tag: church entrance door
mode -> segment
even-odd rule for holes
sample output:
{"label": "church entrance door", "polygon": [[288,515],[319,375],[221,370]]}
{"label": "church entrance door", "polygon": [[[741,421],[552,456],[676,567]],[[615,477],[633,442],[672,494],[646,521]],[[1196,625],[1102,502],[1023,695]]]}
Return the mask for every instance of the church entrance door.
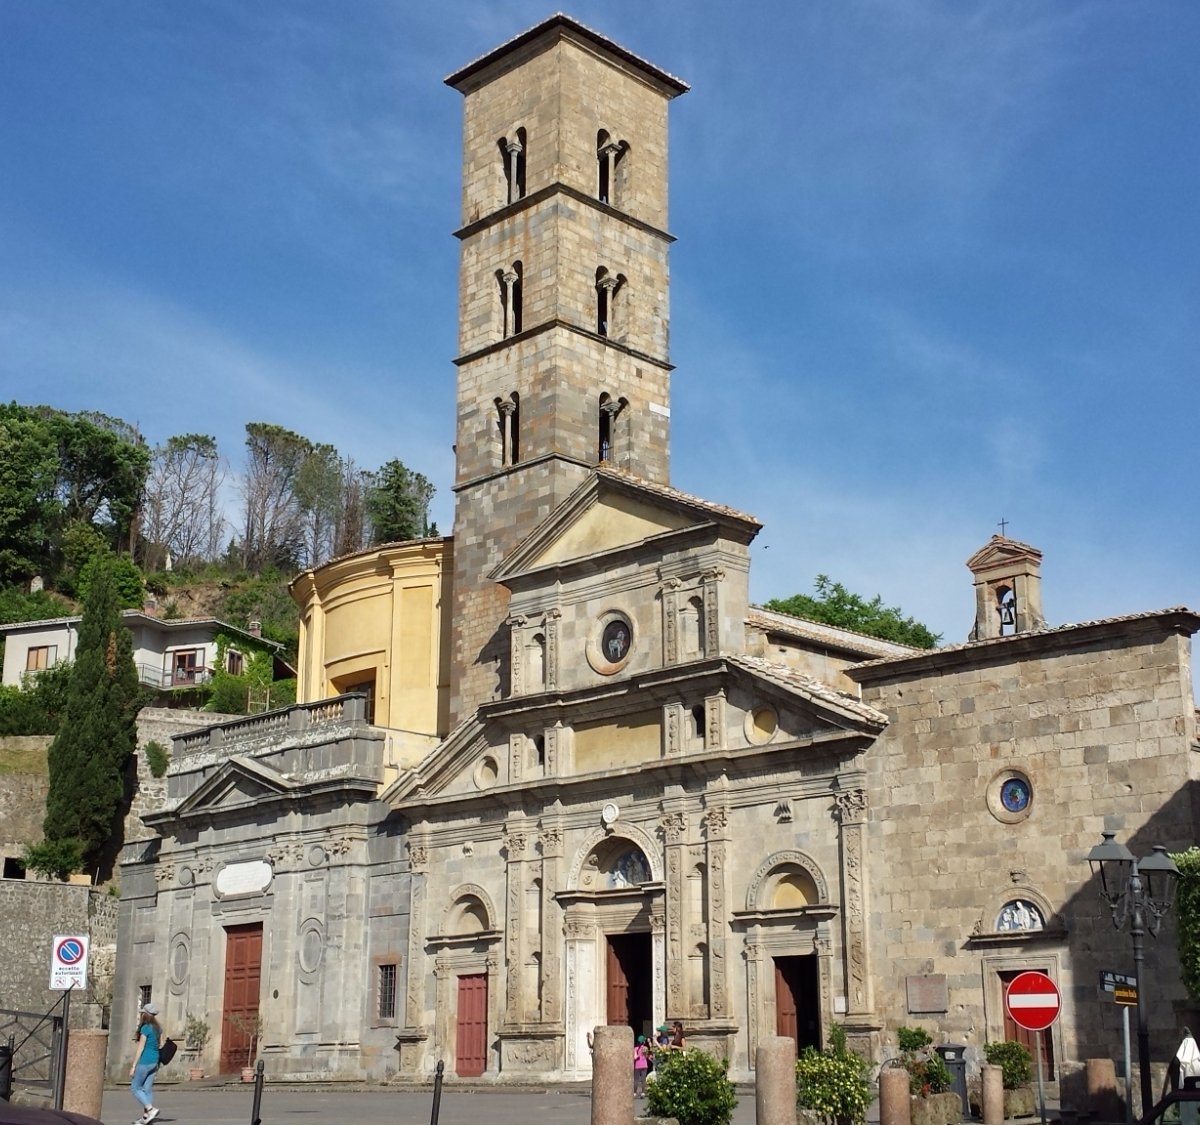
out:
{"label": "church entrance door", "polygon": [[606,992],[607,1001],[606,1024],[630,1026],[636,1034],[648,1034],[653,1023],[652,966],[652,946],[650,933],[607,935]]}
{"label": "church entrance door", "polygon": [[483,1074],[486,1068],[488,991],[486,974],[470,974],[458,976],[456,1028],[456,1072],[459,1077],[477,1077]]}
{"label": "church entrance door", "polygon": [[821,1048],[817,955],[775,957],[776,1023],[776,1034],[796,1040],[798,1051],[807,1046]]}
{"label": "church entrance door", "polygon": [[252,1056],[259,1037],[257,1024],[259,1011],[263,925],[259,923],[227,927],[220,1069],[221,1074],[235,1073],[253,1062]]}

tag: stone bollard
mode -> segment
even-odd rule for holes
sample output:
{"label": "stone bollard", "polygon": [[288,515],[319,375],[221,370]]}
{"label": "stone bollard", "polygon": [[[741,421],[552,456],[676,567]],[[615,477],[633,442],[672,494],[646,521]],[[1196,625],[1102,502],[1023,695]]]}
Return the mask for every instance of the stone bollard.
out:
{"label": "stone bollard", "polygon": [[1086,1075],[1087,1105],[1093,1119],[1102,1122],[1118,1122],[1124,1119],[1122,1100],[1118,1091],[1114,1061],[1108,1058],[1091,1058],[1086,1061]]}
{"label": "stone bollard", "polygon": [[591,1125],[631,1125],[634,1115],[633,1082],[633,1030],[627,1026],[599,1026],[594,1029],[591,1111]]}
{"label": "stone bollard", "polygon": [[109,1031],[97,1029],[70,1029],[68,1040],[63,1110],[99,1119],[104,1087],[105,1064]]}
{"label": "stone bollard", "polygon": [[879,1074],[880,1125],[911,1125],[910,1076],[905,1067],[884,1065]]}
{"label": "stone bollard", "polygon": [[983,1064],[981,1070],[981,1100],[984,1125],[1001,1125],[1004,1120],[1004,1100],[1003,1071],[1000,1066],[992,1064]]}
{"label": "stone bollard", "polygon": [[797,1125],[796,1064],[797,1058],[796,1041],[790,1037],[773,1036],[765,1039],[756,1049],[755,1093],[756,1121],[761,1125]]}

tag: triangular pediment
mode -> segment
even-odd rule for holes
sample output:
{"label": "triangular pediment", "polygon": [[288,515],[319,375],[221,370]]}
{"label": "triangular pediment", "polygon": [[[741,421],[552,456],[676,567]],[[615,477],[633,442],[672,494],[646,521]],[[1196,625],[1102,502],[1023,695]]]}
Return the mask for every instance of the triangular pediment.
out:
{"label": "triangular pediment", "polygon": [[967,560],[966,565],[974,573],[1006,568],[1018,563],[1040,564],[1043,556],[1041,551],[1031,545],[995,534],[992,539]]}
{"label": "triangular pediment", "polygon": [[658,537],[685,534],[692,530],[720,528],[722,533],[748,543],[761,527],[756,520],[744,514],[635,477],[619,470],[603,468],[595,470],[566,501],[523,541],[491,575],[500,582],[521,574],[596,558],[633,547]]}
{"label": "triangular pediment", "polygon": [[252,804],[265,799],[279,797],[294,789],[294,785],[280,774],[251,759],[239,756],[229,759],[178,806],[175,812],[180,815],[202,811],[209,812]]}

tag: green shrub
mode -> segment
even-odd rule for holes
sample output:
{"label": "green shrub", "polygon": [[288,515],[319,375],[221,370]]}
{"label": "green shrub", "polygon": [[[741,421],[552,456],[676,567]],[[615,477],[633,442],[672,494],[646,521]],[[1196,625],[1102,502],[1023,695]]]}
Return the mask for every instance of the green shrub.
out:
{"label": "green shrub", "polygon": [[64,661],[40,672],[25,674],[20,689],[14,685],[0,685],[0,735],[29,735],[57,733],[65,706],[67,688],[72,665]]}
{"label": "green shrub", "polygon": [[1015,1089],[1030,1083],[1032,1058],[1029,1050],[1021,1043],[1010,1040],[986,1044],[984,1051],[986,1062],[993,1065],[999,1065],[1002,1069],[1003,1089]]}
{"label": "green shrub", "polygon": [[925,1029],[901,1027],[897,1031],[897,1039],[901,1052],[901,1063],[909,1073],[910,1093],[917,1096],[925,1096],[946,1091],[951,1087],[953,1080],[949,1070],[941,1056],[931,1049],[932,1039]]}
{"label": "green shrub", "polygon": [[1200,1002],[1200,848],[1192,847],[1186,851],[1171,855],[1180,871],[1176,893],[1174,915],[1176,922],[1178,953],[1182,981],[1192,1000]]}
{"label": "green shrub", "polygon": [[862,1124],[872,1100],[872,1089],[867,1077],[869,1067],[866,1061],[846,1048],[845,1030],[837,1025],[830,1032],[830,1047],[822,1052],[808,1046],[801,1054],[796,1065],[797,1099],[798,1105],[818,1115],[826,1122],[848,1121]]}
{"label": "green shrub", "polygon": [[675,1117],[681,1125],[728,1125],[736,1105],[735,1085],[727,1077],[728,1063],[700,1050],[659,1051],[655,1057],[654,1079],[647,1084],[647,1109],[650,1116]]}
{"label": "green shrub", "polygon": [[165,774],[171,758],[167,750],[159,741],[150,741],[143,747],[148,766],[153,777],[162,778]]}
{"label": "green shrub", "polygon": [[83,862],[83,844],[77,839],[60,839],[58,840],[46,840],[40,843],[27,846],[24,853],[23,860],[26,868],[46,878],[65,880],[71,874],[80,870]]}
{"label": "green shrub", "polygon": [[897,1038],[899,1047],[902,1053],[915,1052],[932,1045],[932,1038],[924,1029],[901,1027],[897,1030]]}

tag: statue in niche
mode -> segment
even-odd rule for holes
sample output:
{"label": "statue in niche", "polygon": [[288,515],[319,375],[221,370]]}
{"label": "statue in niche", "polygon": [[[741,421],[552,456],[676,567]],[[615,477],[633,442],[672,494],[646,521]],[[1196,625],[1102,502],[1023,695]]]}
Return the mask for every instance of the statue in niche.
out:
{"label": "statue in niche", "polygon": [[1019,899],[1006,903],[996,919],[995,932],[1041,931],[1044,927],[1044,920],[1037,906]]}
{"label": "statue in niche", "polygon": [[639,849],[633,848],[617,857],[609,873],[608,883],[610,890],[637,886],[650,880],[650,874],[645,856]]}

